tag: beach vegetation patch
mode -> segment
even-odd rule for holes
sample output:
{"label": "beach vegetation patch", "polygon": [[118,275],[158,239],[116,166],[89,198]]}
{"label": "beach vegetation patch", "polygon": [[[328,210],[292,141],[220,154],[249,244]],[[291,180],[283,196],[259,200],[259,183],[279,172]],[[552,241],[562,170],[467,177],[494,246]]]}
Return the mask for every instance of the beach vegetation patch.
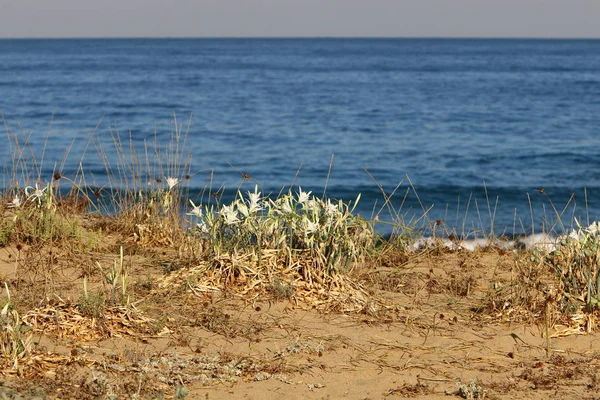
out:
{"label": "beach vegetation patch", "polygon": [[577,223],[577,227],[568,234],[559,238],[556,249],[548,254],[545,259],[546,263],[554,270],[560,282],[561,301],[561,307],[564,311],[573,312],[582,309],[589,312],[599,308],[600,304],[600,231],[598,223],[594,222],[586,228]]}

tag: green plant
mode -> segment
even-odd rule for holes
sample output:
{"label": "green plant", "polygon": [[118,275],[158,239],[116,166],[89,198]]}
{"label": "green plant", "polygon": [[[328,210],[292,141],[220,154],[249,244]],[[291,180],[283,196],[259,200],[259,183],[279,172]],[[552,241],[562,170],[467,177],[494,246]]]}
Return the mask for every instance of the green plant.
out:
{"label": "green plant", "polygon": [[179,384],[176,388],[174,396],[175,399],[185,399],[188,393],[189,393],[188,389],[184,386],[179,386]]}
{"label": "green plant", "polygon": [[283,300],[281,299],[290,300],[293,295],[295,290],[293,284],[283,281],[280,277],[275,277],[271,283],[265,289],[277,300]]}
{"label": "green plant", "polygon": [[[119,259],[114,261],[109,271],[104,270],[99,262],[96,263],[97,266],[109,287],[110,291],[110,304],[114,305],[119,304],[129,304],[129,297],[127,294],[127,281],[128,275],[124,263],[123,247],[121,245]],[[119,289],[119,284],[120,286],[120,292]]]}
{"label": "green plant", "polygon": [[2,223],[1,236],[5,238],[5,242],[14,237],[18,242],[35,243],[42,241],[50,241],[54,244],[72,242],[74,238],[85,248],[85,242],[90,242],[90,236],[82,227],[78,215],[59,208],[61,196],[57,192],[57,187],[51,183],[41,187],[37,182],[34,186],[29,186],[22,190],[14,190],[14,197],[8,204],[12,218]]}
{"label": "green plant", "polygon": [[9,298],[7,302],[0,313],[0,353],[11,362],[13,370],[18,368],[19,360],[31,353],[32,343],[32,338],[31,327],[23,323],[20,318],[19,314],[14,307],[10,299],[10,293],[7,285],[5,282],[5,288]]}
{"label": "green plant", "polygon": [[6,246],[9,242],[14,233],[15,228],[14,223],[14,222],[8,219],[4,218],[0,219],[0,246]]}
{"label": "green plant", "polygon": [[83,290],[82,297],[77,304],[78,309],[82,314],[97,318],[101,317],[104,312],[104,306],[105,302],[104,297],[98,294],[90,294],[88,291],[87,279],[88,278],[84,277],[83,282]]}
{"label": "green plant", "polygon": [[465,399],[470,400],[481,400],[485,399],[487,392],[483,387],[478,379],[474,379],[467,384],[460,382],[457,383],[458,388],[457,395]]}
{"label": "green plant", "polygon": [[287,254],[299,254],[306,252],[326,275],[347,271],[355,261],[368,252],[374,245],[374,231],[370,222],[352,213],[361,196],[358,196],[352,207],[340,200],[314,198],[310,192],[305,192],[300,188],[296,195],[291,192],[275,199],[263,198],[256,186],[254,192],[248,192],[246,198],[239,191],[237,197],[231,204],[223,205],[217,210],[212,206],[205,208],[192,202],[192,210],[188,214],[196,219],[195,233],[199,237],[209,241],[214,254],[218,255],[222,253],[233,255],[244,252],[254,252],[260,256],[263,251],[275,249]]}
{"label": "green plant", "polygon": [[563,295],[563,304],[564,308],[571,311],[578,308],[581,303],[588,312],[600,305],[600,227],[596,221],[587,227],[582,227],[576,220],[577,228],[570,233],[559,238],[556,249],[548,254],[545,259],[546,263],[554,270],[561,283],[561,287]]}

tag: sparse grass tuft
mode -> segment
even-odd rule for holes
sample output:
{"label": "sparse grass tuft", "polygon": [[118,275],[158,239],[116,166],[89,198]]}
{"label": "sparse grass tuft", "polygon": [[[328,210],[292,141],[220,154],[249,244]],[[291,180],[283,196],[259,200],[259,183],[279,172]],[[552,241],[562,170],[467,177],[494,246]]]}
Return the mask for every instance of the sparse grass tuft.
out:
{"label": "sparse grass tuft", "polygon": [[[119,260],[115,260],[111,266],[110,270],[105,270],[100,263],[97,262],[96,264],[103,278],[105,283],[109,285],[109,303],[112,305],[125,305],[129,304],[129,297],[127,294],[127,282],[128,274],[124,262],[123,248],[121,245],[120,249]],[[85,289],[84,294],[88,292]]]}
{"label": "sparse grass tuft", "polygon": [[[32,347],[32,336],[31,327],[22,322],[19,314],[12,303],[9,294],[9,299],[0,312],[0,353],[6,360],[10,362],[12,369],[18,369],[20,360],[31,353]],[[9,293],[8,287],[5,283],[5,290]]]}
{"label": "sparse grass tuft", "polygon": [[93,294],[89,293],[88,287],[87,278],[84,278],[83,283],[83,291],[82,296],[80,300],[77,304],[79,311],[84,315],[96,318],[100,318],[104,314],[105,298],[99,294]]}

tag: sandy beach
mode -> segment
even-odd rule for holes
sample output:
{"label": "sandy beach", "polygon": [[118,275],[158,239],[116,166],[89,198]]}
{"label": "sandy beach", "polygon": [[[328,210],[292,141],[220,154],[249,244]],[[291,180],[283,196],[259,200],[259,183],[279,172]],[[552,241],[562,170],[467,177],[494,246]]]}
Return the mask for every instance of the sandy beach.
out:
{"label": "sandy beach", "polygon": [[[410,252],[391,247],[363,260],[362,264],[330,285],[308,284],[300,276],[288,275],[283,267],[270,281],[254,282],[239,275],[221,281],[206,267],[208,260],[190,260],[177,253],[177,245],[149,246],[115,233],[103,233],[92,252],[76,253],[65,242],[58,246],[8,243],[0,249],[0,275],[5,286],[3,297],[19,315],[4,311],[2,383],[4,398],[44,398],[53,399],[114,398],[290,399],[477,398],[498,399],[595,398],[597,361],[595,324],[590,325],[562,316],[551,306],[546,317],[544,299],[529,279],[552,280],[551,274],[530,262],[532,250],[480,249],[475,251],[449,250],[441,244]],[[108,267],[112,262],[126,270],[126,289],[109,279]],[[211,264],[232,262],[224,255],[210,259]],[[127,297],[114,302],[116,285]],[[10,348],[18,336],[25,348]],[[105,265],[105,272],[93,265]]]}

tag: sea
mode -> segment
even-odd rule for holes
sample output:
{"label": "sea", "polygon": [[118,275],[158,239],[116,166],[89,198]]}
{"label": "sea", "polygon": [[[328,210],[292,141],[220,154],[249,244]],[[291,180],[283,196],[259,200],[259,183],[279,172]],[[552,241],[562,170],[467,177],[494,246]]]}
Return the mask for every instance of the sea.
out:
{"label": "sea", "polygon": [[208,202],[219,200],[205,193],[219,191],[221,203],[257,186],[262,193],[276,196],[282,192],[312,191],[313,195],[353,202],[361,195],[354,211],[371,220],[382,233],[416,229],[427,234],[445,233],[466,236],[482,233],[517,235],[543,231],[558,233],[600,218],[600,40],[331,38],[265,39],[139,39],[0,39],[0,108],[5,134],[0,150],[3,167],[0,183],[9,188],[14,170],[14,154],[21,149],[40,168],[35,180],[48,183],[56,171],[69,178],[83,170],[90,185],[104,186],[109,182],[105,164],[119,165],[119,151],[114,149],[116,137],[146,163],[162,167],[149,169],[148,178],[166,180],[167,174],[185,171],[166,168],[175,139],[180,156],[184,152],[189,179],[179,176],[189,196],[199,196]]}

